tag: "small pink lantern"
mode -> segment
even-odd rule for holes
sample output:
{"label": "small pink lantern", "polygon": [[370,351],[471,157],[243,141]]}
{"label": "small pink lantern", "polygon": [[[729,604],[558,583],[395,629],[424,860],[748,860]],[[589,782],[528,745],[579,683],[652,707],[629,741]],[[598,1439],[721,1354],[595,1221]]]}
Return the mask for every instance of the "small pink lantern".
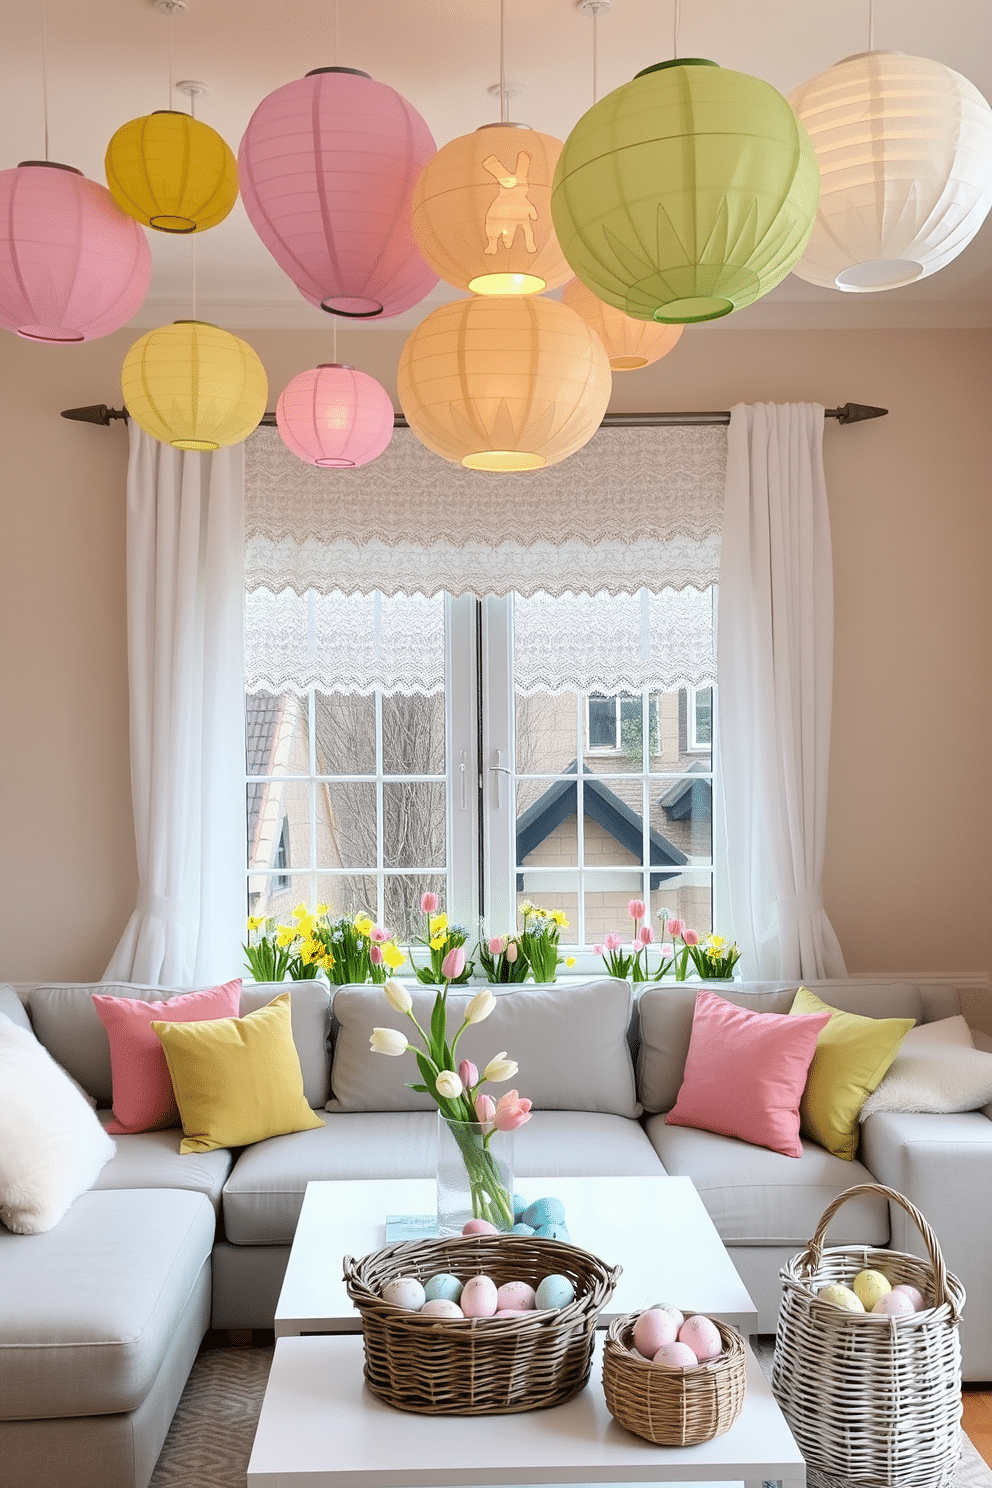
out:
{"label": "small pink lantern", "polygon": [[147,239],[139,224],[120,210],[108,190],[68,165],[28,160],[0,173],[0,324],[25,338],[54,343],[78,343],[114,332],[131,319],[144,301],[151,281],[152,261]]}
{"label": "small pink lantern", "polygon": [[356,318],[392,317],[419,303],[438,281],[419,253],[411,227],[412,192],[422,167],[436,154],[436,145],[424,118],[397,92],[356,69],[320,68],[268,95],[253,112],[239,149],[239,177],[244,208],[262,242],[308,301],[331,313]]}
{"label": "small pink lantern", "polygon": [[331,363],[298,373],[284,388],[277,402],[276,417],[280,435],[289,449],[302,460],[322,468],[352,468],[369,463],[381,454],[392,437],[394,422],[393,404],[384,388],[373,377],[342,364]]}

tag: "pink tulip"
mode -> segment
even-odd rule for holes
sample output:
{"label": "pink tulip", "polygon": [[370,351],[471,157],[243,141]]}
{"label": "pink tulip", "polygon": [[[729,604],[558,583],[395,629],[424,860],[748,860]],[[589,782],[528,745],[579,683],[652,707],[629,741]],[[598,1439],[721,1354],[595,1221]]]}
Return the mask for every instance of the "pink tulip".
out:
{"label": "pink tulip", "polygon": [[502,955],[506,947],[506,942],[504,937],[496,936],[489,939],[488,944],[489,953],[494,956]]}
{"label": "pink tulip", "polygon": [[603,944],[597,944],[593,946],[593,955],[601,956],[604,954],[605,948]]}
{"label": "pink tulip", "polygon": [[628,913],[635,921],[644,917],[646,912],[645,902],[638,899],[632,899],[628,904]]}
{"label": "pink tulip", "polygon": [[516,1090],[511,1090],[501,1097],[496,1107],[494,1121],[497,1131],[514,1131],[530,1119],[532,1102],[525,1098],[520,1098]]}
{"label": "pink tulip", "polygon": [[660,949],[662,956],[668,958],[674,956],[674,945],[668,941],[661,944]]}
{"label": "pink tulip", "polygon": [[646,924],[639,930],[639,938],[640,942],[644,947],[654,942],[654,932],[651,926]]}
{"label": "pink tulip", "polygon": [[369,951],[370,961],[372,965],[378,966],[383,964],[383,953],[379,944],[374,943],[370,945]]}
{"label": "pink tulip", "polygon": [[514,940],[510,940],[507,944],[505,952],[506,961],[509,965],[515,963],[518,957],[518,943]]}
{"label": "pink tulip", "polygon": [[622,945],[622,937],[616,933],[610,933],[605,937],[604,942],[605,948],[609,951],[619,950]]}
{"label": "pink tulip", "polygon": [[456,980],[463,972],[466,960],[466,954],[463,946],[457,946],[449,950],[442,963],[441,974],[443,979],[448,982]]}
{"label": "pink tulip", "polygon": [[475,1097],[474,1106],[477,1119],[481,1124],[491,1123],[494,1119],[496,1111],[496,1104],[489,1095],[480,1093]]}
{"label": "pink tulip", "polygon": [[694,946],[699,944],[700,938],[699,934],[693,930],[687,928],[682,931],[682,938],[685,945],[690,946]]}
{"label": "pink tulip", "polygon": [[431,892],[426,892],[422,895],[421,904],[422,911],[427,914],[434,914],[438,909],[439,903],[438,894]]}
{"label": "pink tulip", "polygon": [[375,925],[371,933],[371,939],[375,942],[382,943],[391,939],[391,935],[389,931],[383,927]]}
{"label": "pink tulip", "polygon": [[458,1074],[463,1086],[466,1090],[471,1089],[479,1083],[479,1075],[477,1067],[471,1062],[467,1060],[463,1060],[459,1063],[458,1070]]}
{"label": "pink tulip", "polygon": [[677,918],[669,918],[667,922],[667,931],[673,938],[682,936],[686,928],[685,922]]}

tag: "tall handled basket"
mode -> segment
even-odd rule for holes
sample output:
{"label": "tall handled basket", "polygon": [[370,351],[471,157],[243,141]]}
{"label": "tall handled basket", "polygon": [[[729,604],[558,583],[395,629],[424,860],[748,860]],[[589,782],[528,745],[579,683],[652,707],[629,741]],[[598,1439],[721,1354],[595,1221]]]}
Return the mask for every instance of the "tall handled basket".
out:
{"label": "tall handled basket", "polygon": [[[782,1268],[783,1295],[779,1314],[772,1375],[772,1389],[806,1460],[808,1488],[945,1488],[952,1482],[960,1453],[961,1373],[958,1326],[965,1298],[962,1285],[946,1270],[937,1238],[922,1214],[900,1193],[883,1185],[863,1184],[843,1191],[823,1212],[810,1245]],[[920,1228],[929,1260],[883,1248],[822,1246],[829,1224],[844,1202],[859,1195],[878,1195],[902,1207]],[[898,1316],[850,1312],[818,1298],[819,1288],[832,1282],[850,1286],[859,1271],[867,1268],[880,1270],[893,1284],[910,1283],[924,1295],[922,1311]]]}

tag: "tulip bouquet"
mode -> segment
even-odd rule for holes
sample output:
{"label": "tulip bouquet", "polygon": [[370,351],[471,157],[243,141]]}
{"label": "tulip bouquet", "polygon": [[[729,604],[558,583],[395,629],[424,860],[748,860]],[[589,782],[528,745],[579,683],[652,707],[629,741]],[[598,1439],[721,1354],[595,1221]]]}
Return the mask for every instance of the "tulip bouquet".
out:
{"label": "tulip bouquet", "polygon": [[724,937],[713,934],[704,937],[686,925],[684,921],[671,915],[666,908],[658,912],[663,924],[662,934],[670,937],[672,944],[673,964],[676,980],[685,981],[690,964],[701,979],[731,979],[741,952],[736,943],[730,944]]}
{"label": "tulip bouquet", "polygon": [[495,984],[516,983],[525,981],[531,970],[518,938],[511,936],[496,936],[480,940],[477,949],[478,959],[484,970],[488,981]]}
{"label": "tulip bouquet", "polygon": [[675,951],[673,945],[663,939],[659,947],[660,959],[658,967],[652,972],[649,965],[649,948],[655,941],[654,931],[648,923],[639,924],[646,914],[645,902],[633,898],[628,905],[628,913],[634,922],[632,942],[627,946],[620,935],[615,933],[608,934],[602,943],[593,947],[594,954],[603,955],[609,975],[634,982],[659,981],[675,964]]}
{"label": "tulip bouquet", "polygon": [[[421,907],[425,917],[425,935],[418,940],[429,952],[429,966],[419,968],[410,956],[411,964],[419,982],[433,986],[444,980],[442,966],[451,950],[464,946],[468,938],[467,927],[449,922],[446,913],[439,910],[439,899],[437,893],[425,892],[421,899]],[[473,962],[463,963],[462,972],[453,981],[463,983],[467,981],[473,970]]]}
{"label": "tulip bouquet", "polygon": [[518,906],[523,922],[519,942],[536,982],[550,983],[556,981],[557,969],[560,964],[574,965],[574,958],[564,958],[559,955],[559,942],[561,929],[568,927],[569,921],[561,911],[551,911],[537,907],[529,901],[524,901]]}
{"label": "tulip bouquet", "polygon": [[496,996],[485,987],[474,995],[464,1009],[460,1025],[451,1039],[447,1027],[449,986],[458,981],[465,968],[465,947],[457,945],[448,952],[440,969],[444,987],[437,993],[428,1029],[422,1027],[414,1014],[411,994],[403,984],[390,978],[382,988],[391,1007],[411,1020],[424,1047],[411,1044],[403,1033],[391,1028],[374,1028],[370,1038],[371,1051],[397,1057],[412,1049],[423,1079],[408,1086],[433,1098],[458,1144],[468,1181],[473,1217],[492,1223],[498,1230],[509,1231],[514,1223],[512,1192],[501,1179],[490,1145],[495,1133],[512,1131],[530,1119],[531,1102],[512,1090],[496,1101],[480,1087],[507,1082],[516,1074],[519,1066],[502,1051],[490,1060],[481,1073],[469,1060],[457,1058],[457,1046],[464,1029],[487,1018],[496,1006]]}
{"label": "tulip bouquet", "polygon": [[364,911],[330,920],[327,905],[320,904],[313,915],[301,903],[292,913],[296,923],[294,946],[305,976],[314,976],[322,970],[334,985],[369,982],[381,983],[406,960],[405,955],[399,948],[391,932],[379,925]]}

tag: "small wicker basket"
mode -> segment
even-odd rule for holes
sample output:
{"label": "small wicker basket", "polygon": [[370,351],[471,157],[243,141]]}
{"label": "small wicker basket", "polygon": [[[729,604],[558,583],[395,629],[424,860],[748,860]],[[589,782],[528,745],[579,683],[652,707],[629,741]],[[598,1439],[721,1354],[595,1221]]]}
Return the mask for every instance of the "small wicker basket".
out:
{"label": "small wicker basket", "polygon": [[655,1444],[665,1446],[690,1446],[714,1439],[729,1430],[742,1409],[745,1391],[745,1343],[739,1332],[717,1319],[712,1319],[721,1336],[725,1351],[717,1358],[683,1370],[665,1370],[631,1354],[633,1327],[639,1313],[631,1313],[614,1320],[607,1331],[603,1360],[603,1384],[607,1405],[614,1418],[627,1430]]}
{"label": "small wicker basket", "polygon": [[[960,1452],[961,1374],[958,1326],[965,1298],[962,1285],[946,1269],[937,1239],[924,1217],[904,1195],[883,1185],[865,1184],[848,1189],[828,1205],[806,1250],[791,1259],[780,1272],[784,1290],[779,1314],[772,1375],[772,1389],[807,1462],[807,1483],[813,1488],[944,1488],[953,1481]],[[877,1195],[903,1208],[920,1228],[929,1260],[889,1249],[853,1246],[822,1248],[827,1229],[837,1211],[850,1197]],[[818,1298],[819,1287],[829,1283],[851,1284],[859,1270],[878,1269],[893,1283],[910,1283],[922,1292],[926,1306],[919,1313],[891,1316],[849,1312]]]}
{"label": "small wicker basket", "polygon": [[[393,1244],[360,1260],[344,1257],[344,1278],[349,1296],[362,1315],[365,1350],[365,1379],[371,1392],[399,1409],[428,1414],[482,1415],[518,1412],[560,1404],[579,1392],[589,1378],[596,1320],[613,1291],[620,1272],[582,1249],[560,1242],[526,1236],[480,1235]],[[563,1309],[535,1311],[520,1317],[447,1320],[406,1311],[382,1300],[381,1289],[390,1278],[412,1274],[424,1282],[439,1272],[450,1272],[463,1280],[484,1273],[497,1284],[521,1279],[535,1286],[549,1273],[567,1276],[575,1288],[575,1299]]]}

